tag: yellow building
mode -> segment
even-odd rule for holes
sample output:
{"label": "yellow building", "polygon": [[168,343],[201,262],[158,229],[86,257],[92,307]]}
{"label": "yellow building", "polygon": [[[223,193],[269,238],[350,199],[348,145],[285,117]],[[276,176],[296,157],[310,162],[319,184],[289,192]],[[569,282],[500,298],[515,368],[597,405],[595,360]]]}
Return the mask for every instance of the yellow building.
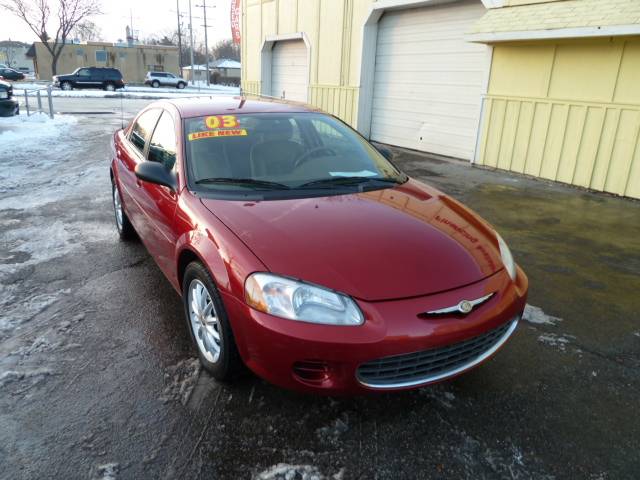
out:
{"label": "yellow building", "polygon": [[306,101],[340,117],[374,141],[468,160],[473,162],[609,192],[640,198],[640,0],[254,0],[242,1],[242,44],[243,89],[247,92]]}
{"label": "yellow building", "polygon": [[[116,44],[104,42],[86,42],[78,44],[65,44],[57,63],[57,74],[68,74],[81,67],[111,67],[118,68],[122,73],[126,83],[143,83],[147,71],[164,71],[179,74],[178,55],[178,48],[174,46]],[[43,80],[51,80],[52,76],[51,65],[51,55],[42,42],[35,42],[30,51],[33,58],[37,78]]]}

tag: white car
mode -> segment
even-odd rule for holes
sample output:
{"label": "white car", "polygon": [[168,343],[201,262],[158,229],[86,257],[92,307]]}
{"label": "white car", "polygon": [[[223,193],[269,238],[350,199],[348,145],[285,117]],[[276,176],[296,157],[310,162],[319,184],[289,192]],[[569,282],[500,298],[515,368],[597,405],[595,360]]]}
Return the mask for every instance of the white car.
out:
{"label": "white car", "polygon": [[179,89],[183,89],[187,85],[187,81],[180,77],[171,73],[167,72],[147,72],[145,79],[145,84],[152,86],[154,88],[158,88],[161,86],[170,86],[175,87]]}

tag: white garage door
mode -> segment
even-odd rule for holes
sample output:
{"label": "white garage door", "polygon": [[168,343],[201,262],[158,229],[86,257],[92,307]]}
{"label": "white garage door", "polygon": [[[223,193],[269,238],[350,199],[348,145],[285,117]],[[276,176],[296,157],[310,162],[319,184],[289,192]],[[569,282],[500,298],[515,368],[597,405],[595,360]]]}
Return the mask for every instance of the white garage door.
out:
{"label": "white garage door", "polygon": [[465,42],[463,35],[486,11],[480,0],[444,4],[439,6],[384,13],[379,23],[372,111],[371,139],[384,143],[471,160],[474,151],[481,99],[488,61],[487,46]]}
{"label": "white garage door", "polygon": [[280,41],[275,43],[272,50],[271,85],[271,95],[275,97],[283,97],[289,100],[303,101],[307,102],[308,82],[308,58],[306,44],[301,40],[293,40],[291,41]]}

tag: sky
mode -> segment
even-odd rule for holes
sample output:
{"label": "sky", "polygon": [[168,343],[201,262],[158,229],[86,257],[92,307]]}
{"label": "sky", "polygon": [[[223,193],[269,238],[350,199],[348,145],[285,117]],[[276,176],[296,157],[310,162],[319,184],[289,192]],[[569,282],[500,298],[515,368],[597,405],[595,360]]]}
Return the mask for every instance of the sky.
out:
{"label": "sky", "polygon": [[[177,23],[176,0],[102,0],[102,15],[96,16],[93,20],[101,27],[103,41],[113,42],[126,37],[125,29],[130,22],[130,13],[132,13],[134,29],[139,39],[156,35],[161,36],[177,29]],[[207,7],[215,6],[215,8],[207,8],[207,24],[212,26],[208,29],[208,42],[210,46],[216,44],[219,40],[231,38],[230,21],[230,12],[231,0],[206,0]],[[0,40],[11,39],[32,43],[36,38],[27,26],[17,19],[8,22],[10,14],[0,8],[0,23],[2,27],[0,34]],[[195,43],[204,43],[203,8],[195,7],[202,4],[202,0],[191,0],[193,20],[194,38]],[[188,17],[189,0],[178,0],[180,5],[180,11],[183,15],[184,40],[189,41],[187,27],[189,22]],[[48,0],[55,6],[55,0]]]}

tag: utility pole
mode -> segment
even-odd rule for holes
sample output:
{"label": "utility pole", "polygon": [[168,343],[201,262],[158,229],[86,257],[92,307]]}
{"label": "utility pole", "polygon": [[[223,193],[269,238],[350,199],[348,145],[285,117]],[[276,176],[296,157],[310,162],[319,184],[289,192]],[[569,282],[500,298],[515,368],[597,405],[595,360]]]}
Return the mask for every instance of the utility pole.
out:
{"label": "utility pole", "polygon": [[191,52],[190,50],[191,72],[191,77],[192,85],[195,85],[194,62],[194,50],[193,31],[193,27],[192,23],[193,19],[192,17],[191,0],[189,0],[189,22],[190,40],[190,44]]}
{"label": "utility pole", "polygon": [[205,45],[205,56],[206,72],[206,76],[207,86],[211,85],[210,84],[209,57],[208,54],[208,36],[207,13],[207,8],[215,8],[215,6],[206,7],[206,0],[203,0],[203,5],[197,5],[195,6],[203,8],[204,23]]}
{"label": "utility pole", "polygon": [[131,29],[132,45],[135,41],[135,36],[133,28],[133,22],[132,9],[130,9],[130,27]]}
{"label": "utility pole", "polygon": [[181,18],[179,6],[179,0],[176,0],[177,15],[178,27],[178,38],[179,60],[179,64],[180,76],[182,76],[182,45],[181,22]]}

